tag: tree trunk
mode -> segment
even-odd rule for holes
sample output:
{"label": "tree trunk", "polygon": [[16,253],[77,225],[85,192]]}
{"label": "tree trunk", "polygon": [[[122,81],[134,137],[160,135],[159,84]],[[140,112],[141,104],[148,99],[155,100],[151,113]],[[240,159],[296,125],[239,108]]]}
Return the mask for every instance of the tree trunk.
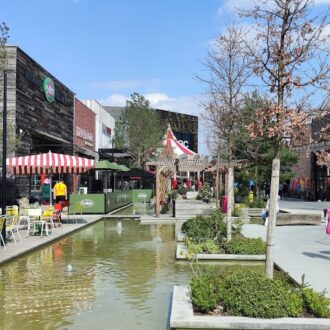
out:
{"label": "tree trunk", "polygon": [[216,170],[215,187],[215,194],[216,204],[216,208],[218,209],[220,208],[219,197],[219,167],[220,159],[220,155],[218,152]]}
{"label": "tree trunk", "polygon": [[280,158],[274,158],[272,165],[272,173],[271,184],[270,199],[269,218],[267,230],[267,239],[266,243],[267,247],[266,254],[266,262],[265,269],[267,277],[273,278],[274,264],[274,233],[276,225],[277,214],[278,196],[279,181],[280,165]]}
{"label": "tree trunk", "polygon": [[231,241],[232,235],[232,221],[231,221],[234,202],[234,170],[232,166],[228,166],[228,173],[227,192],[227,200],[228,198],[227,205],[228,205],[227,210],[227,242]]}

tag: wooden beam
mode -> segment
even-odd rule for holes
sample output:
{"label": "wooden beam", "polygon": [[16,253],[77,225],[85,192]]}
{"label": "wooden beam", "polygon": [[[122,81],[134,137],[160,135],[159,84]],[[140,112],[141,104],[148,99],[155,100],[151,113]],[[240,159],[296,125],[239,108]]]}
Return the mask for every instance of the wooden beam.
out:
{"label": "wooden beam", "polygon": [[160,167],[158,164],[156,167],[156,202],[155,209],[156,217],[159,217],[160,215]]}

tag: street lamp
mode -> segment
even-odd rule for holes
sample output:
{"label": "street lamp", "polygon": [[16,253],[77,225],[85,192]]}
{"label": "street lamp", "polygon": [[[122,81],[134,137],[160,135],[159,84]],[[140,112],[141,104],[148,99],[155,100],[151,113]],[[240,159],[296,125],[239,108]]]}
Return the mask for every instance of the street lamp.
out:
{"label": "street lamp", "polygon": [[[4,215],[6,211],[6,168],[7,146],[7,72],[8,71],[4,70],[3,75],[3,89],[4,87],[3,94],[3,141],[2,170],[2,201],[1,199],[2,214]],[[6,241],[6,222],[5,220],[4,225],[2,231],[2,236]]]}

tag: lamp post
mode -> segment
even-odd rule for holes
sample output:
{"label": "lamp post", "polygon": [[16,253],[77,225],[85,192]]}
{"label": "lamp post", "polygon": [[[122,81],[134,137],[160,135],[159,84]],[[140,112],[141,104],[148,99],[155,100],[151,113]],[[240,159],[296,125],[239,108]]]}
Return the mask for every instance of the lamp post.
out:
{"label": "lamp post", "polygon": [[[2,165],[2,198],[1,202],[2,212],[3,216],[5,214],[6,206],[6,168],[7,146],[7,72],[8,71],[4,70],[3,75],[3,109],[3,144]],[[6,223],[5,221],[2,231],[2,236],[5,242],[6,238]]]}

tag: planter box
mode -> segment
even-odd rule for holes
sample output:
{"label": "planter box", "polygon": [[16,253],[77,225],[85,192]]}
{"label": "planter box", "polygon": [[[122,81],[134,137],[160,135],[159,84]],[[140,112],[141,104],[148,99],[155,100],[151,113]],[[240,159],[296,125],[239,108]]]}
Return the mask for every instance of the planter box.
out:
{"label": "planter box", "polygon": [[[196,256],[198,260],[226,260],[247,261],[263,261],[267,258],[266,257],[265,255],[244,255],[222,254],[197,254]],[[185,245],[181,243],[177,243],[176,255],[176,259],[180,260],[185,259],[187,259],[187,255],[188,253],[187,249]]]}
{"label": "planter box", "polygon": [[181,329],[233,329],[237,330],[241,329],[250,330],[262,329],[271,330],[277,329],[284,330],[330,330],[330,319],[304,318],[289,318],[267,319],[260,319],[244,317],[222,316],[194,315],[191,301],[189,295],[189,290],[187,286],[174,286],[170,319],[170,328],[178,330]]}

